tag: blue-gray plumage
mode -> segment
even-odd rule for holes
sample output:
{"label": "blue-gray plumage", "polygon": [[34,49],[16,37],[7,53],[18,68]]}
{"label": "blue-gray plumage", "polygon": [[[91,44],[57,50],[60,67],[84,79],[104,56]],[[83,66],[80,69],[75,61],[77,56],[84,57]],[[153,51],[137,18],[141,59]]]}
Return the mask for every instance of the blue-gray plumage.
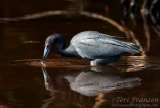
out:
{"label": "blue-gray plumage", "polygon": [[105,64],[112,62],[116,62],[119,59],[122,54],[127,52],[130,53],[140,53],[141,51],[140,46],[137,45],[132,43],[126,42],[121,41],[117,39],[119,37],[112,36],[105,34],[100,33],[96,31],[85,31],[80,33],[79,33],[72,38],[70,43],[69,47],[66,48],[66,41],[64,37],[62,35],[58,34],[54,34],[50,36],[48,36],[45,42],[45,46],[44,53],[42,60],[42,64],[45,61],[50,50],[53,45],[53,44],[57,42],[57,44],[56,48],[57,52],[63,56],[76,57],[82,58],[82,59],[90,61],[91,66],[92,65]]}

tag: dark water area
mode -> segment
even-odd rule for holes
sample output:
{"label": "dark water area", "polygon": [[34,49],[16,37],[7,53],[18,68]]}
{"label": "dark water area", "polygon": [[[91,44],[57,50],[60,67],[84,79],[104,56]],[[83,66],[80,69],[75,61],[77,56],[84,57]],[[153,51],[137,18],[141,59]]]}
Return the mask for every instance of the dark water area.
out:
{"label": "dark water area", "polygon": [[[125,19],[123,13],[123,5],[118,1],[100,0],[102,1],[95,0],[91,1],[73,0],[67,0],[65,1],[61,0],[51,1],[52,0],[44,1],[40,0],[28,1],[20,0],[22,1],[7,1],[1,0],[0,3],[0,68],[0,108],[124,108],[122,107],[131,108],[160,108],[160,52],[159,48],[160,38],[160,32],[159,25],[154,24],[151,19],[147,20],[148,17],[144,17],[138,10],[136,20],[131,19],[129,14]],[[87,31],[89,30],[98,31],[110,35],[124,37],[120,39],[122,40],[135,43],[141,46],[143,54],[124,54],[118,62],[95,67],[90,67],[89,62],[76,58],[67,58],[57,54],[54,46],[47,58],[46,66],[42,66],[40,63],[44,48],[44,42],[46,37],[54,33],[61,33],[66,37],[68,46],[72,37],[78,33],[83,31]],[[142,1],[138,5],[140,11]]]}

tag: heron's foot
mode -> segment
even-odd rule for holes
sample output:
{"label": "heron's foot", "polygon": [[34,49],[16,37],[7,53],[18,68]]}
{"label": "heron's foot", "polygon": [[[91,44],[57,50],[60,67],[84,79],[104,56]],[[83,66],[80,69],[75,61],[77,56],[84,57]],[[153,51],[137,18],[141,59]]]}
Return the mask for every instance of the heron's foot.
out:
{"label": "heron's foot", "polygon": [[120,57],[120,55],[115,56],[106,58],[97,59],[90,61],[90,65],[92,66],[96,66],[102,64],[100,65],[105,64],[107,64],[112,62],[116,62]]}

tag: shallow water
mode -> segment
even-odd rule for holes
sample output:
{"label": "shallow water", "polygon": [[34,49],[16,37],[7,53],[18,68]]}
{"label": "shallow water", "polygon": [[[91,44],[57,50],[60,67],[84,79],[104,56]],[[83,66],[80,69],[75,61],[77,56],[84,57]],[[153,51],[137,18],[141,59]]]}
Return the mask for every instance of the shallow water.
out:
{"label": "shallow water", "polygon": [[[13,2],[3,1],[2,11],[0,11],[2,17],[9,17],[10,19],[0,19],[0,60],[1,58],[0,65],[1,70],[0,73],[0,108],[77,108],[110,108],[125,107],[121,105],[125,105],[130,108],[134,107],[137,108],[141,105],[145,108],[147,107],[156,108],[160,107],[160,53],[159,48],[160,36],[153,25],[150,23],[143,23],[142,19],[137,21],[136,26],[129,18],[125,23],[121,21],[123,10],[119,2],[116,3],[103,1],[99,2],[95,1],[91,2],[89,1],[82,3],[78,0],[74,2],[68,1],[65,2],[61,1],[56,2],[52,8],[51,4],[53,1],[44,5],[40,3],[36,10],[34,7],[36,1],[25,1],[24,3],[18,2],[18,4],[13,4]],[[46,37],[54,33],[63,33],[67,40],[67,45],[74,34],[87,30],[94,30],[111,35],[125,37],[120,40],[129,41],[141,45],[144,54],[138,54],[134,55],[128,54],[123,55],[120,60],[115,63],[111,63],[107,65],[102,65],[95,67],[89,66],[89,62],[80,59],[63,57],[57,54],[54,47],[50,53],[44,67],[40,63],[44,47],[44,41]],[[84,8],[78,16],[79,9],[75,8],[79,4],[84,5]],[[19,8],[23,10],[17,11],[17,5],[21,4]],[[142,100],[147,98],[148,102]],[[117,6],[118,10],[113,7]],[[27,13],[28,17],[24,17]],[[103,11],[108,8],[108,11]]]}

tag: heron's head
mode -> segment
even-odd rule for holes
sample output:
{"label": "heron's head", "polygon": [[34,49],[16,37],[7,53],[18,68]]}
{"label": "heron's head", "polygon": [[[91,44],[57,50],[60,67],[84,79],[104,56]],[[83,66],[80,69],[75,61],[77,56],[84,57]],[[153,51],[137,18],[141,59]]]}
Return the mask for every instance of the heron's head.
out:
{"label": "heron's head", "polygon": [[45,41],[45,46],[43,55],[41,63],[42,61],[43,63],[46,59],[50,51],[50,50],[54,44],[55,43],[57,42],[58,38],[60,35],[61,34],[54,34],[49,36],[48,36]]}

